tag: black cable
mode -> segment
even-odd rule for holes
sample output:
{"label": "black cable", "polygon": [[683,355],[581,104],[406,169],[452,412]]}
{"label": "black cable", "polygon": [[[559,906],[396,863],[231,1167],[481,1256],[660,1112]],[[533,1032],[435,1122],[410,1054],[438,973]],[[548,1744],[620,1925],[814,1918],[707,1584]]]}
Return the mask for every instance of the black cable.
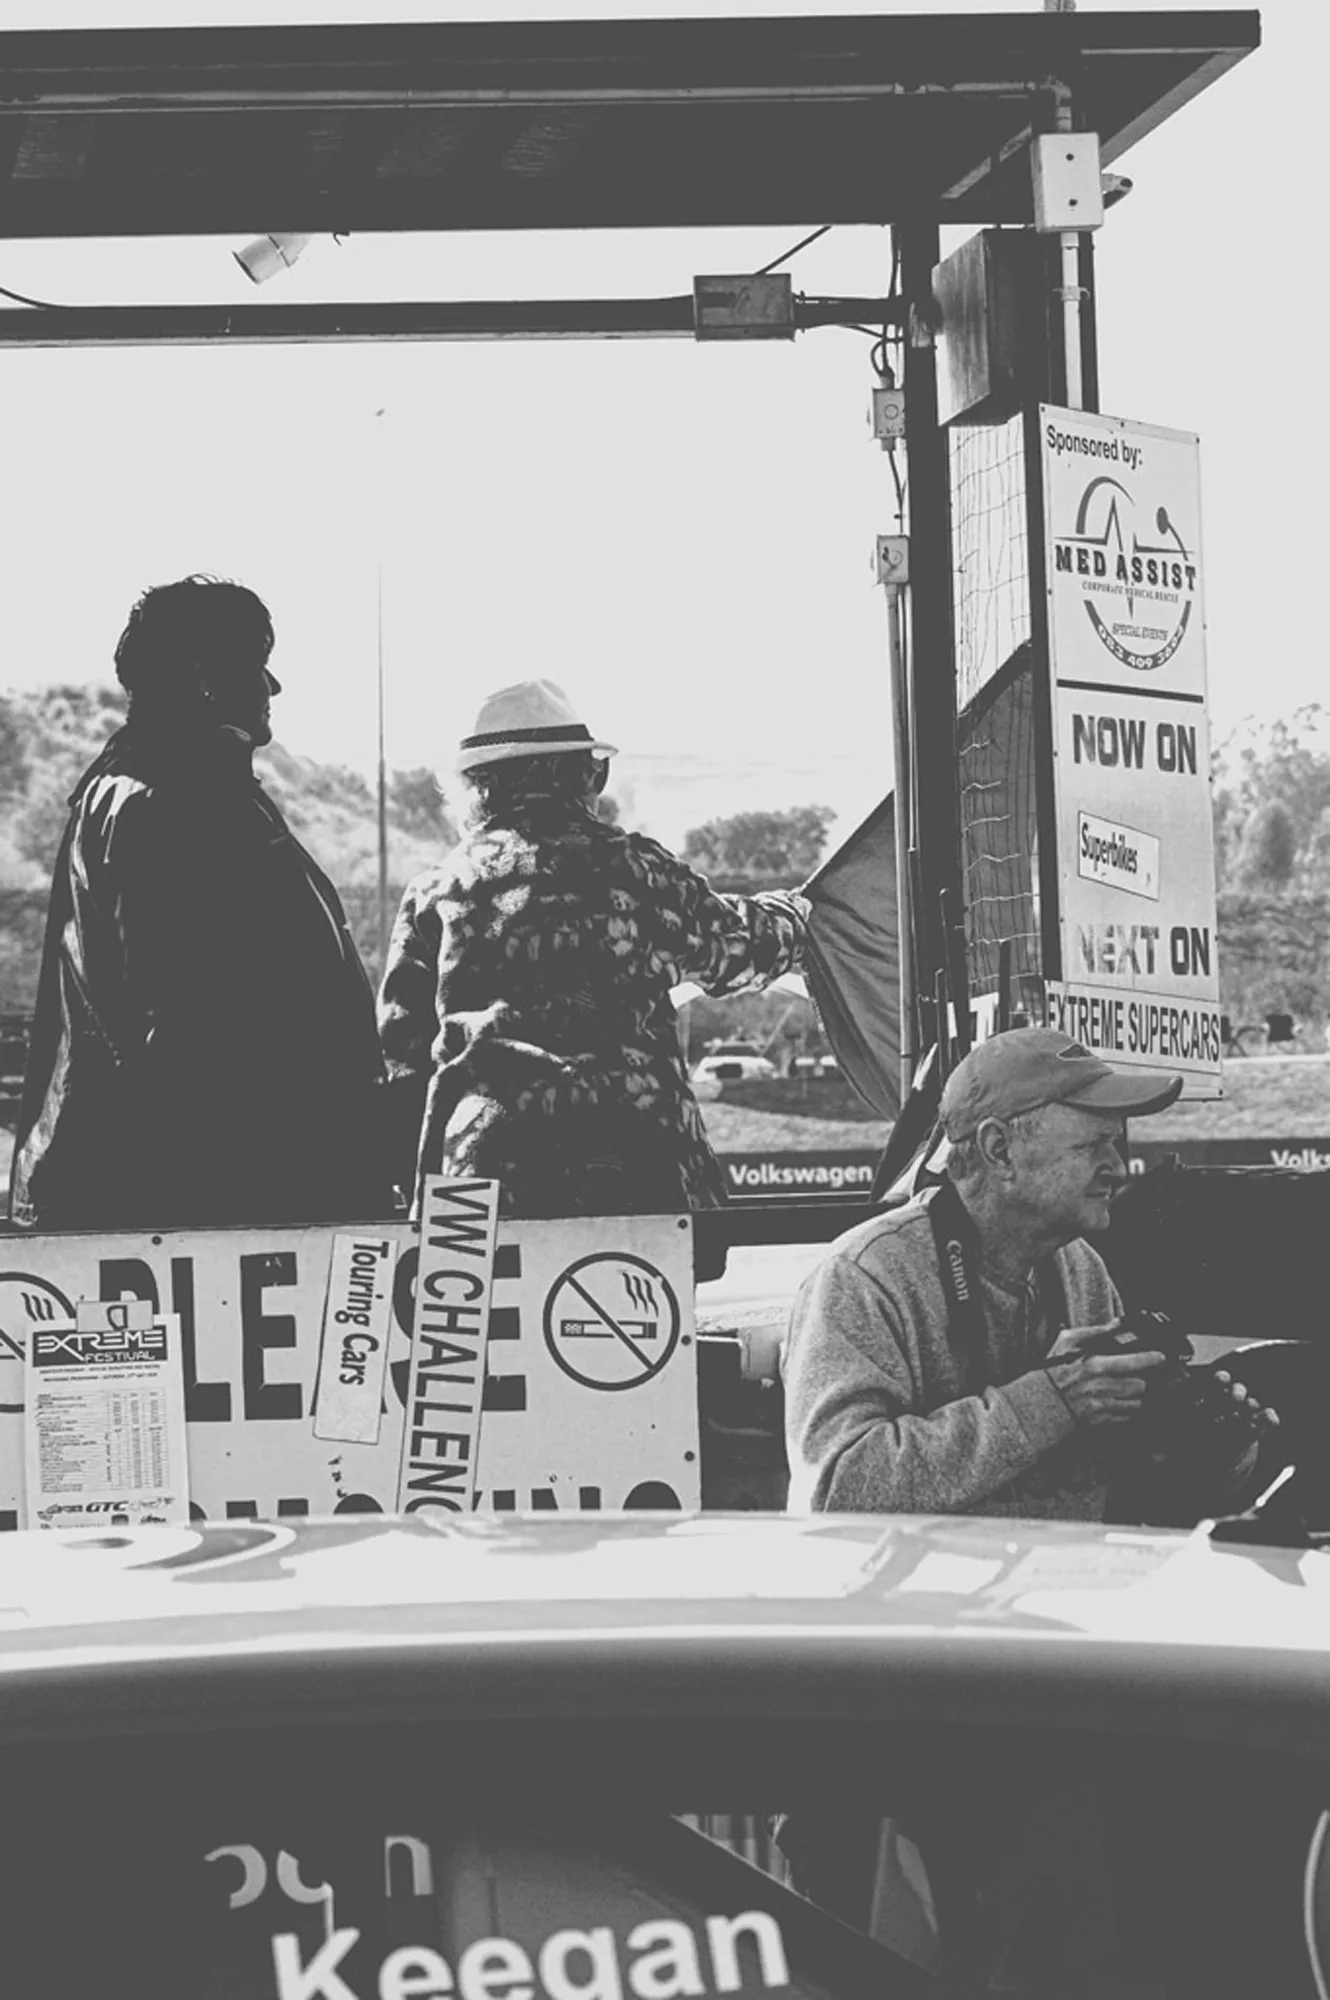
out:
{"label": "black cable", "polygon": [[752,275],[766,275],[823,235],[829,232],[833,225],[823,225]]}
{"label": "black cable", "polygon": [[[888,453],[897,504],[897,516],[899,529],[904,533],[906,516],[906,482],[902,477],[895,450]],[[900,291],[900,247],[898,230],[893,227],[891,231],[892,261],[888,292],[889,303],[898,299]],[[884,365],[886,360],[887,328],[883,328],[882,346]],[[898,338],[903,344],[904,330],[898,328]]]}
{"label": "black cable", "polygon": [[889,330],[884,328],[875,342],[870,355],[870,362],[879,378],[885,386],[892,387],[896,386],[897,376],[888,356],[888,350],[891,338]]}
{"label": "black cable", "polygon": [[32,298],[9,289],[0,285],[0,296],[26,306],[44,310],[62,310],[66,308],[54,302]]}
{"label": "black cable", "polygon": [[905,509],[905,488],[897,462],[896,452],[892,451],[888,455],[891,473],[896,494],[898,527],[904,532]]}

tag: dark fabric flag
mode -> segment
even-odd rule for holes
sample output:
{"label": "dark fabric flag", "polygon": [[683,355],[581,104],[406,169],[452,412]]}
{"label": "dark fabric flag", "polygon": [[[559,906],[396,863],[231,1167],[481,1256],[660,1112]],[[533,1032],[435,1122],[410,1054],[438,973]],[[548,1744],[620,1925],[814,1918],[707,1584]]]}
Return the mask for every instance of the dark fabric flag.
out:
{"label": "dark fabric flag", "polygon": [[814,907],[804,961],[804,978],[843,1073],[863,1102],[881,1117],[894,1120],[900,1112],[899,925],[894,794],[889,794],[803,886]]}

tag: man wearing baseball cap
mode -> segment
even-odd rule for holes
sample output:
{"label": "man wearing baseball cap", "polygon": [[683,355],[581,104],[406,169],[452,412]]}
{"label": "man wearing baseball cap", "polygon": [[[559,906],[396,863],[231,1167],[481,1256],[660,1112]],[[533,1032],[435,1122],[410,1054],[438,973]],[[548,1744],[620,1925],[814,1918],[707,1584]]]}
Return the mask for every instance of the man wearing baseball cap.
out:
{"label": "man wearing baseball cap", "polygon": [[[943,1184],[864,1223],[837,1241],[796,1294],[784,1358],[791,1510],[951,1512],[1092,1519],[1104,1516],[1112,1441],[1137,1414],[1161,1355],[1085,1354],[1085,1344],[1122,1316],[1122,1305],[1102,1259],[1086,1239],[1107,1229],[1111,1201],[1127,1177],[1122,1151],[1126,1117],[1157,1113],[1178,1098],[1182,1078],[1114,1067],[1063,1033],[1034,1027],[1000,1034],[978,1045],[955,1069],[942,1091],[941,1120],[949,1147]],[[1221,1490],[1197,1495],[1198,1512],[1236,1502],[1254,1467],[1255,1446],[1236,1445],[1230,1463],[1208,1472]]]}

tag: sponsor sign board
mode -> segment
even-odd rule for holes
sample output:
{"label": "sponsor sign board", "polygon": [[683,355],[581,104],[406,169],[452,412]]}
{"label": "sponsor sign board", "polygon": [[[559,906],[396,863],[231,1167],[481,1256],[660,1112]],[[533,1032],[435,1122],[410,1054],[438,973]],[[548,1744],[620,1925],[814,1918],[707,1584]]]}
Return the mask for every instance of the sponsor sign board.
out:
{"label": "sponsor sign board", "polygon": [[769,1197],[773,1195],[820,1196],[870,1193],[880,1150],[863,1150],[729,1154],[721,1158],[728,1193],[733,1197]]}
{"label": "sponsor sign board", "polygon": [[1046,982],[1045,1005],[1047,1025],[1066,1033],[1106,1058],[1132,1065],[1158,1067],[1186,1075],[1209,1063],[1217,1071],[1222,1048],[1221,1019],[1217,1005],[1171,999],[1150,990],[1111,991],[1087,983]]}
{"label": "sponsor sign board", "polygon": [[1040,406],[1062,979],[1048,994],[1048,1019],[1120,1061],[1183,1072],[1190,1096],[1218,1095],[1220,1048],[1197,440],[1193,436],[1098,415]]}
{"label": "sponsor sign board", "polygon": [[[350,1232],[324,1228],[0,1237],[0,1527],[18,1527],[24,1520],[24,1370],[33,1331],[73,1319],[76,1300],[142,1299],[179,1319],[191,1514],[214,1519],[394,1510],[409,1402],[414,1430],[437,1430],[439,1414],[415,1406],[444,1396],[411,1397],[412,1331],[422,1242],[412,1224],[395,1222],[355,1232],[356,1242],[391,1244],[391,1312],[378,1437],[356,1441],[317,1436],[315,1394],[336,1235]],[[682,1216],[500,1221],[494,1248],[473,1504],[483,1510],[698,1506],[700,1499],[691,1227]],[[643,1356],[670,1350],[663,1365],[649,1370],[625,1361],[631,1380],[612,1395],[577,1378],[558,1359],[621,1342],[610,1321]],[[570,1268],[593,1255],[618,1271],[604,1285],[587,1283],[603,1328],[599,1336],[565,1336],[561,1286]],[[459,1491],[431,1486],[424,1478],[405,1506],[461,1511]]]}
{"label": "sponsor sign board", "polygon": [[1171,1143],[1138,1139],[1133,1131],[1131,1139],[1129,1163],[1132,1173],[1142,1173],[1171,1159],[1183,1166],[1215,1168],[1245,1167],[1309,1173],[1330,1171],[1330,1137],[1309,1140],[1301,1138],[1281,1140],[1263,1139],[1181,1139]]}

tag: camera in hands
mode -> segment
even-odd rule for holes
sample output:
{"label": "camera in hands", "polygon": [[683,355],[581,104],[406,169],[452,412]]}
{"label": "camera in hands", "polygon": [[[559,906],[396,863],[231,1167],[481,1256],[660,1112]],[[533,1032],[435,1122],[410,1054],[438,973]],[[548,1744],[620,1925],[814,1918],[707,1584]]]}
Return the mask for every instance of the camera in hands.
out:
{"label": "camera in hands", "polygon": [[1165,1366],[1149,1371],[1140,1422],[1142,1430],[1156,1434],[1166,1433],[1177,1441],[1186,1436],[1239,1446],[1245,1437],[1255,1444],[1279,1429],[1278,1414],[1259,1402],[1219,1363],[1198,1363],[1192,1341],[1161,1312],[1138,1308],[1082,1348],[1082,1353],[1125,1355],[1160,1352],[1165,1358]]}

